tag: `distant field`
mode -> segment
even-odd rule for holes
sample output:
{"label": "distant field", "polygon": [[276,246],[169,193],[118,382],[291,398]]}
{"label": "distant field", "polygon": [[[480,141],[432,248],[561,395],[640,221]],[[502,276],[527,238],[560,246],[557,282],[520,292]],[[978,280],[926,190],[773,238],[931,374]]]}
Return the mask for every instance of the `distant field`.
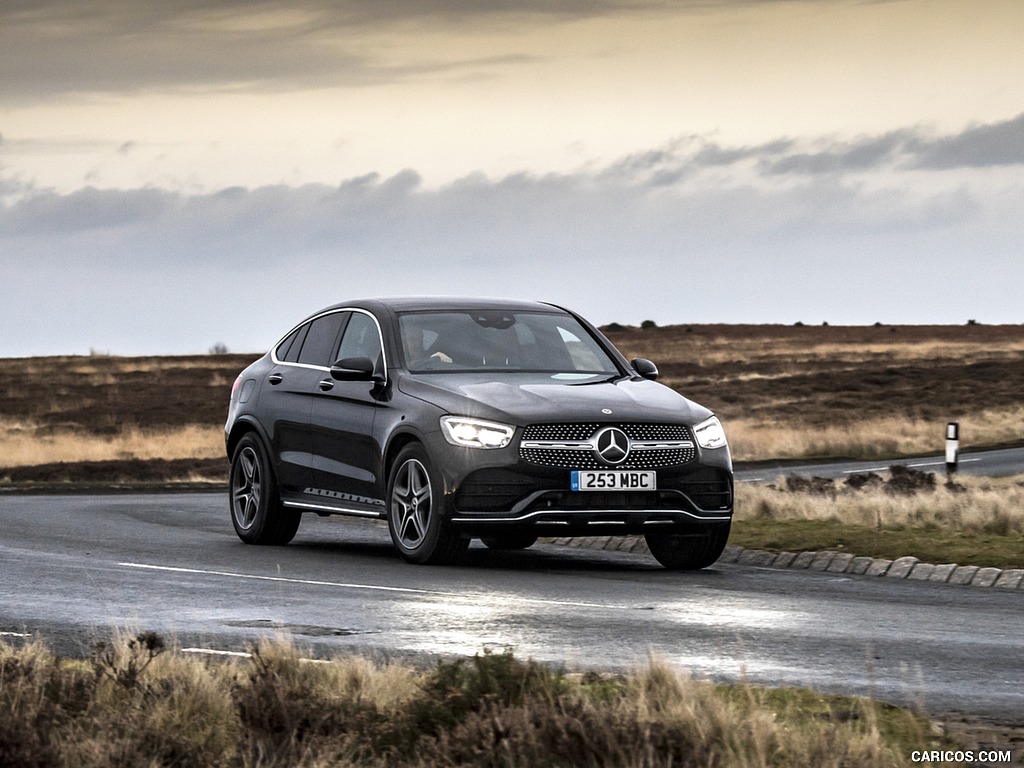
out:
{"label": "distant field", "polygon": [[945,422],[960,421],[962,448],[1024,443],[1024,326],[970,326],[783,326],[697,325],[608,332],[609,337],[628,357],[649,357],[659,364],[663,382],[716,411],[726,424],[735,459],[742,461],[787,458],[886,458],[942,450]]}
{"label": "distant field", "polygon": [[108,356],[48,357],[0,360],[0,481],[6,476],[13,481],[166,480],[172,479],[225,480],[227,464],[223,447],[223,427],[231,386],[239,371],[256,358],[257,354],[180,357],[118,357]]}
{"label": "distant field", "polygon": [[[960,421],[963,448],[1024,442],[1024,326],[873,326],[869,327],[701,325],[605,330],[627,357],[644,356],[658,363],[664,383],[717,411],[727,426],[736,460],[846,456],[878,458],[941,450],[945,422]],[[137,477],[141,463],[157,469],[159,477],[180,472],[194,479],[223,479],[227,467],[223,455],[222,431],[231,384],[239,371],[259,354],[124,358],[107,356],[0,359],[0,480],[66,479],[86,470],[68,465],[130,462],[125,472]]]}

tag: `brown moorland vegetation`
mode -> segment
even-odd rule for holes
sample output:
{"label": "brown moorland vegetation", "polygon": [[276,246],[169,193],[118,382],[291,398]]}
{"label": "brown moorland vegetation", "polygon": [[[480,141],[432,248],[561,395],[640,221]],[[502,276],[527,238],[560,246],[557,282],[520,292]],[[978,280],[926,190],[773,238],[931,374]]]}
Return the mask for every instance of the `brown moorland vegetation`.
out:
{"label": "brown moorland vegetation", "polygon": [[[941,450],[945,422],[960,421],[963,448],[1015,444],[1024,442],[1024,326],[968,324],[961,326],[859,326],[703,325],[636,328],[609,326],[604,330],[627,357],[644,356],[658,363],[663,382],[715,410],[725,422],[736,461],[826,457],[887,458]],[[0,359],[0,477],[14,481],[80,479],[117,474],[118,461],[137,460],[121,474],[137,480],[141,471],[158,480],[169,476],[224,479],[222,430],[230,387],[235,377],[257,354],[179,357],[133,357],[97,356]]]}
{"label": "brown moorland vegetation", "polygon": [[980,739],[997,739],[1001,749],[1010,750],[1014,733],[930,721],[919,714],[862,698],[838,697],[799,690],[767,690],[748,685],[718,686],[693,679],[657,661],[631,675],[568,674],[506,654],[489,653],[421,669],[394,663],[382,666],[358,657],[315,664],[303,659],[293,645],[265,641],[252,649],[249,659],[203,660],[173,652],[152,632],[99,643],[87,661],[61,660],[37,643],[16,650],[0,642],[0,764],[24,766],[109,766],[113,765],[236,766],[577,766],[712,767],[722,766],[891,767],[913,765],[913,750],[977,748]]}
{"label": "brown moorland vegetation", "polygon": [[223,427],[231,386],[238,373],[256,358],[256,354],[177,357],[134,357],[94,356],[0,359],[0,373],[5,381],[0,387],[0,476],[15,482],[164,482],[172,480],[225,480],[227,467],[223,446]]}
{"label": "brown moorland vegetation", "polygon": [[967,324],[962,326],[773,326],[705,325],[613,330],[607,334],[627,357],[650,357],[659,365],[663,382],[715,410],[725,422],[737,461],[795,458],[887,458],[942,450],[945,422],[960,421],[962,443],[975,447],[1014,444],[1024,441],[1024,326]]}

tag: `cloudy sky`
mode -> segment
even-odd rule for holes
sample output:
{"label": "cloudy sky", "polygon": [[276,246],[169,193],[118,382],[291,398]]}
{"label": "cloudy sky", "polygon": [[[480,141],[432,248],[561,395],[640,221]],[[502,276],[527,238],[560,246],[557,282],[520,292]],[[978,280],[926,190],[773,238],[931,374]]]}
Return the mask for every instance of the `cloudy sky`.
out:
{"label": "cloudy sky", "polygon": [[289,3],[208,0],[2,0],[0,18],[0,355],[200,353],[221,342],[234,351],[262,351],[299,318],[329,303],[364,295],[459,293],[549,299],[578,309],[596,322],[727,323],[1024,323],[1024,4],[1017,0],[493,0],[295,0]]}

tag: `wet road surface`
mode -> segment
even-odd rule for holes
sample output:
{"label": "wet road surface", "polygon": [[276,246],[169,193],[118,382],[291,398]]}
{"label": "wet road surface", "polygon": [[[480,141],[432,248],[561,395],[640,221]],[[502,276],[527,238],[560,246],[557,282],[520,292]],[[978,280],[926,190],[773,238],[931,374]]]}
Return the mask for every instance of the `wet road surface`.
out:
{"label": "wet road surface", "polygon": [[645,664],[652,654],[704,677],[868,695],[902,705],[922,706],[934,714],[959,712],[1006,719],[1024,713],[1024,592],[726,565],[695,573],[667,573],[651,557],[540,544],[523,552],[492,552],[475,543],[462,564],[449,567],[410,566],[392,551],[386,525],[356,520],[305,518],[294,543],[283,548],[242,545],[231,528],[224,493],[37,496],[0,495],[0,632],[11,643],[41,638],[58,653],[81,655],[119,629],[156,631],[184,648],[244,651],[257,638],[284,634],[312,654],[369,653],[377,657],[406,659],[428,654],[472,655],[489,648],[575,668],[623,671]]}

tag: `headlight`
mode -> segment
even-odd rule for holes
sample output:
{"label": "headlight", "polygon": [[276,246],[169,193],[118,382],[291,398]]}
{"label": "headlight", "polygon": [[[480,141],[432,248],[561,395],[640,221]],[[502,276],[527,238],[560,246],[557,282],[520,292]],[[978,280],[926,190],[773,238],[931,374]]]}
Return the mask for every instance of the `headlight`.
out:
{"label": "headlight", "polygon": [[446,416],[441,418],[442,431],[445,437],[451,444],[463,447],[493,449],[506,447],[511,441],[515,431],[514,427],[502,424],[470,418],[453,416]]}
{"label": "headlight", "polygon": [[693,429],[695,437],[698,443],[702,448],[709,449],[724,447],[728,444],[723,427],[717,417],[712,417],[697,425]]}

